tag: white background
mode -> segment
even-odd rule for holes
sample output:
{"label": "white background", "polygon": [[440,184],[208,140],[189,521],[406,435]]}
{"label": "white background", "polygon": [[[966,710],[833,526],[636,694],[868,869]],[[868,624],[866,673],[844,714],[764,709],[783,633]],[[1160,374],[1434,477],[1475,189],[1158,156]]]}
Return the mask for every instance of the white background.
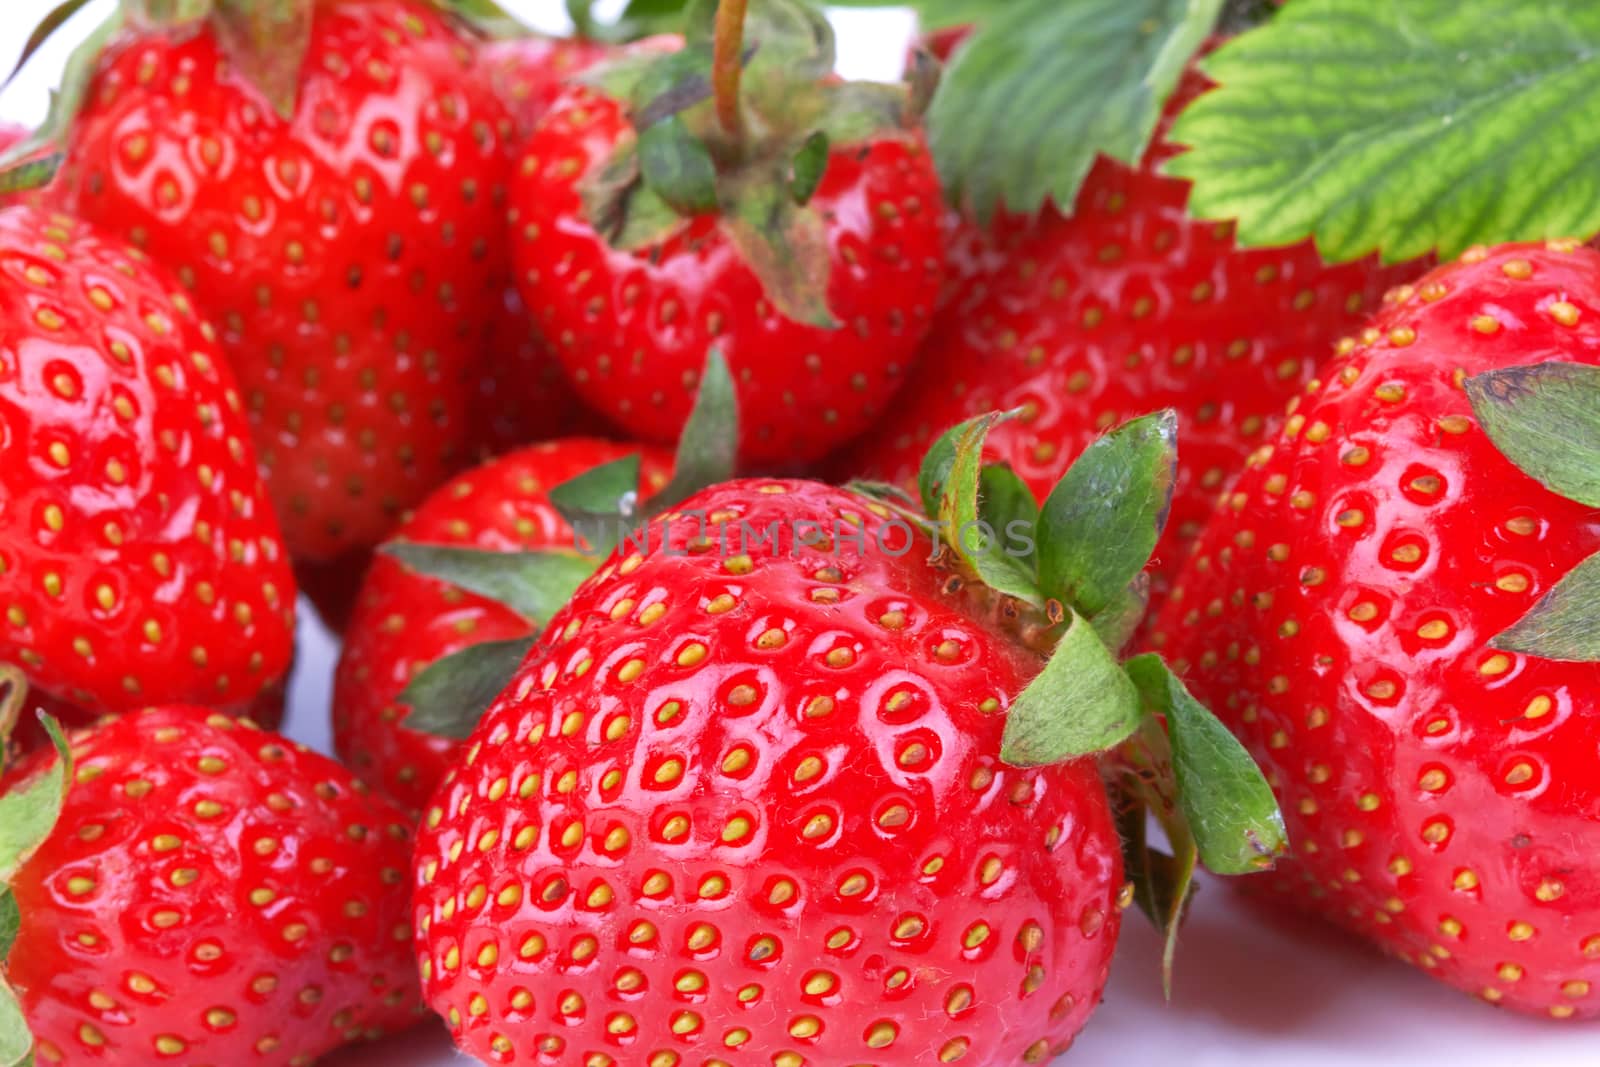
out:
{"label": "white background", "polygon": [[[1499,1012],[1433,982],[1332,929],[1250,915],[1225,888],[1205,885],[1182,937],[1174,1001],[1164,1005],[1159,987],[1160,942],[1137,913],[1129,913],[1115,971],[1103,1005],[1064,1064],[1232,1067],[1242,1062],[1293,1067],[1433,1067],[1595,1067],[1600,1064],[1600,1029],[1525,1019]],[[839,12],[841,69],[854,76],[889,78],[897,71],[912,24],[902,12]],[[301,655],[292,693],[289,733],[320,747],[327,746],[327,703],[335,647],[305,608]],[[110,0],[97,0],[0,95],[0,120],[38,122],[72,41],[113,5]],[[444,1035],[423,1030],[372,1048],[346,1051],[329,1061],[343,1067],[438,1067],[457,1062]],[[8,71],[37,19],[57,0],[0,0],[0,70]],[[508,0],[507,5],[550,31],[565,24],[554,0]]]}

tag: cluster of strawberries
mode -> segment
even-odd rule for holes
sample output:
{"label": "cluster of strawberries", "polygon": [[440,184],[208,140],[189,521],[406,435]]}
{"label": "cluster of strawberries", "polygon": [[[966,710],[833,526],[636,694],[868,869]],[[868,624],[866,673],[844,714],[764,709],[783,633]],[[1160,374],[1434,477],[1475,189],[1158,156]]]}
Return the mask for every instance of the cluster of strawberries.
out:
{"label": "cluster of strawberries", "polygon": [[[266,1],[142,15],[74,68],[59,177],[0,206],[0,752],[0,1064],[306,1064],[338,1045],[442,1016],[462,1049],[490,1063],[637,1067],[1044,1062],[1067,1047],[1099,1002],[1125,907],[1136,903],[1171,935],[1201,866],[1274,890],[1484,1000],[1555,1018],[1600,1017],[1600,776],[1600,642],[1587,559],[1600,541],[1600,255],[1573,241],[1474,250],[1448,266],[1323,263],[1313,246],[1241,249],[1229,225],[1189,218],[1164,125],[1207,87],[1191,66],[1138,168],[1100,158],[1071,207],[980,220],[946,203],[920,119],[927,88],[839,82],[827,23],[800,0],[724,0],[685,31],[630,44],[481,37],[458,5],[430,0]],[[344,637],[332,708],[340,765],[277,735],[300,590]]]}

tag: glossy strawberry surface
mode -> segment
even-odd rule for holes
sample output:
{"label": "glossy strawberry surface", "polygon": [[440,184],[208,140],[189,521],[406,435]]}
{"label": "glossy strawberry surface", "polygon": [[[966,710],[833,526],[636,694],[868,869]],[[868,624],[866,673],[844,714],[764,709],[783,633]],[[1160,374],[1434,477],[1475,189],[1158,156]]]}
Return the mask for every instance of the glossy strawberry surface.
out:
{"label": "glossy strawberry surface", "polygon": [[[800,1065],[1042,1062],[1069,1044],[1098,1001],[1119,926],[1120,854],[1105,795],[1092,762],[1018,772],[997,759],[1006,708],[1039,667],[1038,657],[987,625],[983,599],[926,561],[929,543],[881,516],[881,504],[813,482],[739,481],[703,492],[650,527],[651,545],[624,545],[556,618],[435,794],[417,844],[416,924],[425,995],[467,1052],[495,1064],[779,1063]],[[764,547],[739,541],[741,525],[777,534]],[[702,531],[688,511],[703,510],[711,527]]]}
{"label": "glossy strawberry surface", "polygon": [[154,702],[186,701],[243,709],[283,677],[292,656],[295,587],[278,527],[257,470],[241,398],[212,331],[174,279],[136,250],[66,216],[17,205],[0,211],[0,546],[0,660],[21,664],[34,686],[92,712],[128,710]]}
{"label": "glossy strawberry surface", "polygon": [[1600,547],[1600,513],[1554,494],[1510,464],[1479,427],[1460,382],[1482,371],[1551,360],[1600,364],[1600,255],[1571,243],[1478,249],[1411,286],[1319,372],[1292,404],[1284,431],[1254,454],[1249,468],[1224,497],[1154,629],[1153,639],[1266,768],[1287,817],[1294,856],[1263,882],[1446,981],[1494,1003],[1560,1018],[1600,1016],[1600,870],[1593,861],[1600,844],[1600,667],[1497,651],[1487,641],[1523,616],[1568,570]]}
{"label": "glossy strawberry surface", "polygon": [[[333,711],[336,750],[353,768],[411,810],[422,808],[460,747],[459,742],[409,729],[404,721],[410,709],[397,699],[419,669],[475,643],[526,636],[535,626],[502,604],[412,572],[395,560],[379,554],[367,574],[344,643],[335,680]],[[508,552],[530,549],[574,549],[574,532],[549,502],[548,490],[597,466],[641,452],[639,447],[592,439],[569,439],[526,447],[457,477],[435,492],[395,534],[394,539]],[[666,485],[672,459],[654,448],[642,451],[641,493],[646,495]]]}
{"label": "glossy strawberry surface", "polygon": [[[1373,261],[1325,266],[1310,243],[1282,249],[1239,249],[1229,225],[1191,219],[1185,212],[1189,184],[1158,173],[1176,149],[1158,137],[1137,171],[1105,157],[1095,162],[1069,219],[1048,208],[1030,230],[1003,219],[1004,235],[987,245],[960,229],[952,245],[965,255],[951,270],[970,279],[967,293],[953,294],[935,322],[910,386],[868,440],[843,452],[847,470],[910,484],[928,446],[945,428],[989,410],[1022,410],[990,434],[990,455],[1011,465],[1042,499],[1087,444],[1120,422],[1169,406],[1180,413],[1180,464],[1171,520],[1155,558],[1158,586],[1178,567],[1222,484],[1269,435],[1284,402],[1305,383],[1339,336],[1357,327],[1389,286],[1415,276],[1417,268],[1379,269]],[[1206,86],[1202,76],[1192,71],[1166,106],[1169,120]]]}
{"label": "glossy strawberry surface", "polygon": [[[406,905],[407,819],[397,808],[365,791],[341,766],[273,734],[198,708],[173,706],[133,713],[72,737],[76,776],[53,834],[11,882],[23,918],[6,967],[37,1041],[37,1060],[44,1064],[258,1064],[275,1067],[304,1064],[345,1042],[414,1024],[418,1008]],[[52,750],[14,768],[20,781],[56,758]]]}
{"label": "glossy strawberry surface", "polygon": [[812,203],[822,214],[831,265],[825,295],[839,329],[803,325],[782,315],[766,297],[762,284],[709,214],[690,218],[667,238],[637,253],[613,249],[585,218],[581,188],[633,131],[621,105],[591,90],[577,86],[563,96],[527,142],[512,197],[513,251],[518,288],[585,401],[642,439],[674,442],[690,409],[708,349],[718,346],[734,374],[742,416],[740,457],[751,464],[786,465],[814,459],[872,425],[908,376],[915,349],[926,333],[941,277],[940,191],[933,163],[919,134],[900,131],[860,145],[836,146]]}
{"label": "glossy strawberry surface", "polygon": [[293,119],[283,120],[223,62],[215,33],[155,31],[124,37],[102,57],[84,109],[73,126],[67,172],[79,211],[121,233],[173,269],[215,320],[239,378],[272,494],[295,556],[323,560],[376,543],[410,506],[465,463],[483,324],[495,305],[512,124],[468,42],[445,14],[421,0],[341,0],[317,5]]}

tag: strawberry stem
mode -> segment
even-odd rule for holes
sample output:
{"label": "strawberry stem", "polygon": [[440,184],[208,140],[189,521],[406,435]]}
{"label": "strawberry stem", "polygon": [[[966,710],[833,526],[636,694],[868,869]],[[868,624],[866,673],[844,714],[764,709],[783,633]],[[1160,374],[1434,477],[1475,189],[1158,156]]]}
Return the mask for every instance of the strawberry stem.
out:
{"label": "strawberry stem", "polygon": [[712,80],[714,98],[718,120],[729,136],[738,137],[741,131],[741,120],[738,103],[742,64],[743,29],[747,7],[747,0],[720,0],[715,17]]}

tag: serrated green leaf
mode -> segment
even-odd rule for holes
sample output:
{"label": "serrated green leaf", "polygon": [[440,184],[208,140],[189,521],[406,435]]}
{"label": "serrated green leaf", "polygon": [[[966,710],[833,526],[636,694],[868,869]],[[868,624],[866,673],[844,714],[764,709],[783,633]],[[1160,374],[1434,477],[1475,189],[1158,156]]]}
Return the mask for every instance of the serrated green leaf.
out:
{"label": "serrated green leaf", "polygon": [[692,409],[681,433],[674,460],[673,478],[642,510],[646,517],[658,515],[705,488],[731,479],[735,475],[739,434],[739,412],[731,373],[720,350],[713,346],[708,354]]}
{"label": "serrated green leaf", "polygon": [[1594,555],[1579,563],[1548,592],[1518,622],[1492,639],[1490,647],[1549,659],[1576,662],[1600,662],[1600,555]]}
{"label": "serrated green leaf", "polygon": [[707,146],[692,133],[680,115],[672,115],[643,130],[638,137],[638,150],[641,177],[646,187],[681,215],[695,215],[714,211],[718,205],[716,168]]}
{"label": "serrated green leaf", "polygon": [[1600,6],[1589,0],[1556,0],[1508,4],[1501,0],[1294,0],[1268,25],[1238,37],[1206,61],[1205,69],[1223,87],[1198,99],[1177,121],[1172,138],[1193,148],[1170,163],[1168,172],[1194,181],[1189,208],[1197,217],[1238,219],[1237,240],[1248,246],[1284,246],[1314,236],[1323,256],[1339,262],[1380,250],[1389,263],[1436,251],[1449,258],[1474,244],[1594,233],[1600,226],[1600,60]]}
{"label": "serrated green leaf", "polygon": [[951,201],[970,206],[983,218],[999,206],[1030,214],[1049,201],[1068,214],[1098,152],[1133,165],[1143,156],[1164,105],[1191,57],[1214,25],[1223,0],[1012,0],[987,18],[951,60],[927,116],[932,148]]}
{"label": "serrated green leaf", "polygon": [[496,601],[532,622],[542,624],[567,603],[575,589],[594,571],[594,560],[563,551],[500,552],[453,545],[428,544],[401,540],[383,544],[379,550],[414,572]]}
{"label": "serrated green leaf", "polygon": [[1044,594],[1075,606],[1084,615],[1095,616],[1118,600],[1147,563],[1165,525],[1171,501],[1177,458],[1177,418],[1171,408],[1127,422],[1089,445],[1051,491],[1040,511],[1039,577]]}
{"label": "serrated green leaf", "polygon": [[41,714],[40,719],[57,753],[57,758],[45,771],[14,787],[0,797],[0,884],[9,884],[22,865],[48,838],[60,814],[71,781],[72,757],[59,726],[53,718]]}
{"label": "serrated green leaf", "polygon": [[1002,761],[1017,767],[1045,766],[1109,750],[1138,729],[1143,713],[1135,686],[1086,620],[1075,614],[1069,616],[1067,628],[1041,673],[1019,695],[1007,713],[1001,753]]}
{"label": "serrated green leaf", "polygon": [[1600,507],[1600,367],[1571,363],[1547,362],[1485,372],[1467,379],[1464,384],[1479,424],[1501,452],[1519,468],[1553,492],[1591,507]]}
{"label": "serrated green leaf", "polygon": [[1187,689],[1156,654],[1145,654],[1127,661],[1123,668],[1145,702],[1165,716],[1178,804],[1204,865],[1215,873],[1225,875],[1243,874],[1268,869],[1288,845],[1283,817],[1264,775],[1239,741]]}
{"label": "serrated green leaf", "polygon": [[937,514],[945,541],[978,577],[991,588],[1039,607],[1045,605],[1031,566],[1016,554],[1017,549],[982,515],[981,494],[984,446],[990,427],[1015,413],[992,412],[961,424],[955,443],[953,458],[939,498]]}
{"label": "serrated green leaf", "polygon": [[469,737],[484,713],[509,682],[536,642],[536,638],[531,635],[524,638],[479,642],[435,661],[414,676],[397,700],[411,708],[403,723],[406,728],[458,740]]}

